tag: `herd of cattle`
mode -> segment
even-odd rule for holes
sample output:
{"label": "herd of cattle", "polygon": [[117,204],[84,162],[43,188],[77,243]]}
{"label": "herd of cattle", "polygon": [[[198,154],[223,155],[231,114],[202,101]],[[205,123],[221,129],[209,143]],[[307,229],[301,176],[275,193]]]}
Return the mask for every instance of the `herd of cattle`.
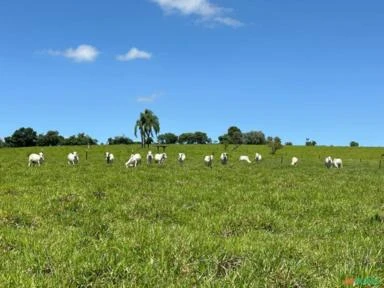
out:
{"label": "herd of cattle", "polygon": [[[162,164],[166,161],[167,157],[166,152],[153,154],[149,150],[146,156],[146,160],[147,164],[157,163]],[[40,166],[44,160],[44,156],[43,152],[37,153],[39,154],[34,153],[30,154],[28,158],[28,166],[36,165]],[[341,158],[333,158],[329,156],[325,158],[324,163],[327,168],[335,167],[338,168],[342,168],[343,166]],[[142,162],[142,158],[140,153],[136,153],[131,155],[129,159],[125,163],[125,167],[136,167]],[[72,152],[67,155],[67,160],[69,165],[75,165],[79,163],[79,156],[77,152]],[[213,162],[214,157],[212,153],[211,155],[204,156],[204,162],[206,166],[211,167]],[[115,158],[113,154],[109,152],[105,152],[105,159],[108,164],[113,163]],[[223,165],[227,164],[228,160],[228,154],[224,151],[220,156],[220,161]],[[177,161],[182,165],[186,159],[186,153],[178,153]],[[243,161],[248,163],[252,162],[248,155],[242,155],[239,157],[239,161]],[[291,162],[291,166],[296,166],[300,160],[297,157],[292,157]],[[262,159],[262,154],[256,153],[254,158],[255,162],[260,162]]]}

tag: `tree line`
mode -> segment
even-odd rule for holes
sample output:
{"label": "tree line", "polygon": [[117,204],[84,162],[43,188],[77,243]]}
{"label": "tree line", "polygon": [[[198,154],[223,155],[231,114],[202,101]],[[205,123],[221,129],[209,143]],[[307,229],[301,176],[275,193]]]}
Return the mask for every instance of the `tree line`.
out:
{"label": "tree line", "polygon": [[[186,132],[179,135],[172,133],[168,133],[160,134],[160,122],[158,117],[149,109],[145,109],[140,115],[134,126],[134,133],[135,137],[140,136],[140,142],[136,142],[125,136],[117,136],[108,138],[107,143],[109,145],[141,143],[142,147],[155,143],[154,139],[156,136],[158,144],[207,144],[212,143],[212,139],[204,132],[200,131],[190,132]],[[55,130],[50,130],[43,134],[38,134],[32,127],[21,127],[15,131],[12,135],[0,140],[0,147],[21,147],[44,146],[79,145],[98,145],[98,140],[84,133],[79,133],[66,138]],[[218,137],[218,143],[227,145],[230,144],[258,144],[263,145],[265,144],[278,143],[271,146],[276,147],[281,146],[281,141],[279,137],[266,137],[262,131],[252,131],[244,133],[236,126],[231,126],[224,135]]]}

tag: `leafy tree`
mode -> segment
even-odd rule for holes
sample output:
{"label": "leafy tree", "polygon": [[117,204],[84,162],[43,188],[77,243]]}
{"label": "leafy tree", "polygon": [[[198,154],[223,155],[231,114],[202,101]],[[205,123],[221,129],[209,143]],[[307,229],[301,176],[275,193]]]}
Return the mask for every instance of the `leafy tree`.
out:
{"label": "leafy tree", "polygon": [[355,141],[351,141],[350,143],[350,147],[358,147],[359,145],[359,143]]}
{"label": "leafy tree", "polygon": [[5,138],[5,142],[7,146],[12,147],[28,147],[35,146],[37,141],[37,133],[32,128],[28,127],[29,128],[22,127],[15,131],[12,136],[8,137]]}
{"label": "leafy tree", "polygon": [[273,137],[275,138],[269,137],[268,138],[268,145],[271,149],[271,154],[275,154],[277,150],[282,149],[283,147],[283,145],[281,143],[281,139],[278,137]]}
{"label": "leafy tree", "polygon": [[285,142],[285,146],[292,146],[294,144],[291,142]]}
{"label": "leafy tree", "polygon": [[70,137],[65,139],[63,143],[63,145],[96,145],[98,141],[97,140],[92,138],[84,133],[78,133],[80,134],[70,136]]}
{"label": "leafy tree", "polygon": [[228,134],[224,134],[224,135],[218,137],[219,143],[222,144],[228,145],[230,142],[230,140]]}
{"label": "leafy tree", "polygon": [[38,135],[37,141],[37,145],[40,146],[54,146],[61,145],[64,141],[64,137],[59,135],[59,132],[50,130],[44,135],[42,134]]}
{"label": "leafy tree", "polygon": [[223,144],[242,144],[243,142],[243,135],[241,131],[238,127],[234,126],[232,126],[228,128],[227,132],[228,133],[218,137],[220,143]]}
{"label": "leafy tree", "polygon": [[195,139],[194,143],[199,144],[206,144],[211,142],[212,141],[208,138],[207,134],[203,132],[198,131],[194,133],[194,141]]}
{"label": "leafy tree", "polygon": [[113,138],[108,138],[107,143],[109,144],[107,145],[111,145],[128,144],[133,144],[133,140],[130,139],[130,138],[123,136],[116,136]]}
{"label": "leafy tree", "polygon": [[6,146],[4,141],[1,137],[0,139],[0,148],[5,147]]}
{"label": "leafy tree", "polygon": [[137,132],[139,129],[141,139],[141,143],[142,147],[143,147],[151,142],[154,132],[156,136],[160,131],[160,125],[158,117],[150,110],[145,108],[144,112],[141,112],[139,118],[136,122],[134,129],[134,133],[137,138]]}
{"label": "leafy tree", "polygon": [[266,139],[264,133],[261,131],[249,131],[251,132],[243,133],[243,143],[246,144],[252,144],[261,145],[266,144]]}
{"label": "leafy tree", "polygon": [[316,146],[317,145],[316,141],[312,140],[311,140],[308,138],[306,138],[306,140],[305,145],[308,146]]}
{"label": "leafy tree", "polygon": [[212,141],[207,135],[206,133],[198,131],[197,131],[193,133],[187,132],[189,133],[183,133],[179,135],[178,142],[181,144],[204,144],[211,143]]}
{"label": "leafy tree", "polygon": [[178,138],[178,142],[181,144],[193,144],[195,141],[194,133],[184,133],[180,134]]}
{"label": "leafy tree", "polygon": [[238,127],[234,126],[232,126],[228,128],[228,133],[229,140],[231,144],[242,144],[243,140],[243,136],[241,131]]}
{"label": "leafy tree", "polygon": [[177,143],[178,139],[177,135],[176,135],[172,133],[164,133],[166,134],[162,134],[158,135],[157,139],[159,143],[164,144],[173,144]]}

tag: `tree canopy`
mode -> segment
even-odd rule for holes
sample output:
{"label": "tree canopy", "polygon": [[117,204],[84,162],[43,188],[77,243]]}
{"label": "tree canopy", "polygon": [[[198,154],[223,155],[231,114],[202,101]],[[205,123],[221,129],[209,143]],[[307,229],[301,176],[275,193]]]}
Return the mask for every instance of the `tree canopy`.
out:
{"label": "tree canopy", "polygon": [[136,122],[134,129],[134,134],[137,138],[137,132],[139,131],[141,139],[141,143],[142,147],[144,147],[146,143],[148,145],[153,141],[154,133],[157,137],[157,135],[160,131],[160,125],[158,117],[150,110],[145,108],[144,112],[141,112],[139,118]]}

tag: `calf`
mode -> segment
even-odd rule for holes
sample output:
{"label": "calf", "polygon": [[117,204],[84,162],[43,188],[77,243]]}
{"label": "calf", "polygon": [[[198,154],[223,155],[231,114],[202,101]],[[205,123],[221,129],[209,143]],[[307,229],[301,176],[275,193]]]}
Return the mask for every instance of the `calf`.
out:
{"label": "calf", "polygon": [[212,168],[213,157],[212,153],[211,155],[208,155],[204,157],[204,162],[208,167]]}
{"label": "calf", "polygon": [[186,157],[185,153],[178,153],[178,162],[181,164],[183,164],[186,158]]}
{"label": "calf", "polygon": [[224,153],[221,153],[220,158],[220,160],[223,165],[227,164],[228,160],[228,156],[226,152],[222,152]]}
{"label": "calf", "polygon": [[67,155],[68,164],[70,165],[74,165],[78,163],[79,161],[79,157],[76,151],[74,152],[72,152]]}
{"label": "calf", "polygon": [[246,155],[242,155],[239,157],[239,161],[245,161],[249,163],[251,163],[251,162],[248,156]]}
{"label": "calf", "polygon": [[29,155],[28,160],[28,166],[31,167],[29,166],[37,164],[39,167],[44,160],[44,157],[43,152],[38,153],[40,154],[33,153]]}
{"label": "calf", "polygon": [[164,162],[167,158],[167,157],[166,153],[156,153],[154,157],[155,162],[159,164],[163,164]]}
{"label": "calf", "polygon": [[106,162],[109,164],[113,163],[114,159],[114,155],[112,153],[108,152],[106,152],[105,155]]}

